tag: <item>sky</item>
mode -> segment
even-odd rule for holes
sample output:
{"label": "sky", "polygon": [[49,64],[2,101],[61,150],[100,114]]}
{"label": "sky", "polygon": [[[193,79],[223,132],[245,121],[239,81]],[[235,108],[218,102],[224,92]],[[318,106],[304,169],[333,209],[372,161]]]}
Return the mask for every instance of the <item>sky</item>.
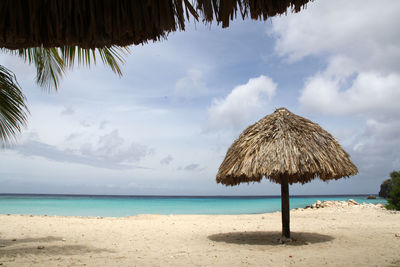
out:
{"label": "sky", "polygon": [[234,20],[226,30],[215,24],[207,25],[191,20],[185,32],[170,33],[167,40],[131,47],[122,67],[123,76],[119,77],[99,62],[89,67],[76,66],[65,75],[57,92],[43,90],[35,84],[35,69],[14,56],[0,54],[0,63],[15,73],[26,97],[30,111],[29,122],[15,144],[0,150],[0,193],[101,194],[142,195],[280,195],[280,186],[264,179],[261,183],[242,184],[234,187],[226,187],[215,182],[215,176],[228,148],[244,129],[280,107],[286,107],[294,113],[312,120],[332,134],[349,154],[359,170],[359,175],[326,183],[316,179],[307,184],[290,186],[291,195],[340,194],[377,194],[382,181],[388,178],[391,171],[400,169],[400,38],[399,23],[400,1],[347,0],[329,1],[315,0],[299,13],[290,13],[264,21]]}

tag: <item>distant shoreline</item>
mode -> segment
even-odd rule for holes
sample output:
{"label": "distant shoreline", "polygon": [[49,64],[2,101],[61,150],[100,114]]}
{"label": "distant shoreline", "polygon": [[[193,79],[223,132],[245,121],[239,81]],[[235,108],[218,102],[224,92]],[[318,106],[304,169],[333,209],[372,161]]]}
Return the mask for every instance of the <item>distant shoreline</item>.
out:
{"label": "distant shoreline", "polygon": [[[229,195],[114,195],[92,194],[51,194],[29,193],[0,193],[0,196],[18,196],[47,197],[98,197],[121,198],[280,198],[280,195],[239,195],[235,196]],[[327,197],[347,197],[351,196],[362,197],[367,197],[371,195],[378,197],[378,194],[320,194],[316,195],[290,195],[290,198],[304,198]]]}

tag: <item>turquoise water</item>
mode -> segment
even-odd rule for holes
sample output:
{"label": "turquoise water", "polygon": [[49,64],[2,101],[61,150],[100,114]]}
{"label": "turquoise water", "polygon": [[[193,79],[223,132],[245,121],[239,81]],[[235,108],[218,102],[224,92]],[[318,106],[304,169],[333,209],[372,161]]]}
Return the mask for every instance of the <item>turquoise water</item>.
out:
{"label": "turquoise water", "polygon": [[[280,210],[280,197],[176,197],[142,196],[82,196],[60,195],[0,195],[0,214],[23,214],[46,215],[86,216],[121,217],[142,214],[248,214],[274,212]],[[376,203],[386,203],[385,199],[368,200],[366,196],[295,196],[290,198],[290,208],[301,208],[316,202],[316,200],[347,200],[351,198],[358,202]]]}

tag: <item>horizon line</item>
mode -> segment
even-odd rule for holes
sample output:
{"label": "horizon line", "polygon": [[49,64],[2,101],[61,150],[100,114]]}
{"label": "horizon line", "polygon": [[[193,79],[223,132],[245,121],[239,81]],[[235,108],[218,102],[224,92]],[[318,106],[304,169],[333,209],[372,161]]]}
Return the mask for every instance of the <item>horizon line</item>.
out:
{"label": "horizon line", "polygon": [[[157,197],[166,198],[170,197],[181,198],[189,197],[202,198],[212,197],[219,198],[231,198],[240,197],[242,198],[247,197],[251,198],[251,197],[255,198],[260,197],[258,198],[267,197],[271,198],[276,197],[281,197],[281,195],[169,195],[147,194],[137,195],[115,194],[92,194],[58,193],[0,193],[0,196],[59,196],[94,197]],[[323,197],[330,196],[334,197],[347,196],[367,196],[371,195],[378,196],[378,194],[370,193],[364,194],[304,194],[298,194],[290,195],[290,197],[314,197],[325,196]]]}

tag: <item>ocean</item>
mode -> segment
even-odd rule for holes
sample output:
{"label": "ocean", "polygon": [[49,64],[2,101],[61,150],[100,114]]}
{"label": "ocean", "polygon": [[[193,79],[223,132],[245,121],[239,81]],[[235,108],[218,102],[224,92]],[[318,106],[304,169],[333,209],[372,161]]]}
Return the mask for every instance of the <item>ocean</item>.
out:
{"label": "ocean", "polygon": [[[64,195],[0,194],[0,214],[21,214],[44,215],[79,216],[123,217],[141,214],[161,214],[165,215],[176,214],[254,214],[267,213],[279,211],[281,207],[280,196],[240,196],[236,197],[226,196],[116,196],[94,195]],[[386,203],[385,199],[379,198],[375,199],[367,199],[367,195],[320,195],[316,196],[290,196],[290,208],[302,208],[319,200],[346,200],[353,199],[360,203],[364,202],[369,203]]]}

